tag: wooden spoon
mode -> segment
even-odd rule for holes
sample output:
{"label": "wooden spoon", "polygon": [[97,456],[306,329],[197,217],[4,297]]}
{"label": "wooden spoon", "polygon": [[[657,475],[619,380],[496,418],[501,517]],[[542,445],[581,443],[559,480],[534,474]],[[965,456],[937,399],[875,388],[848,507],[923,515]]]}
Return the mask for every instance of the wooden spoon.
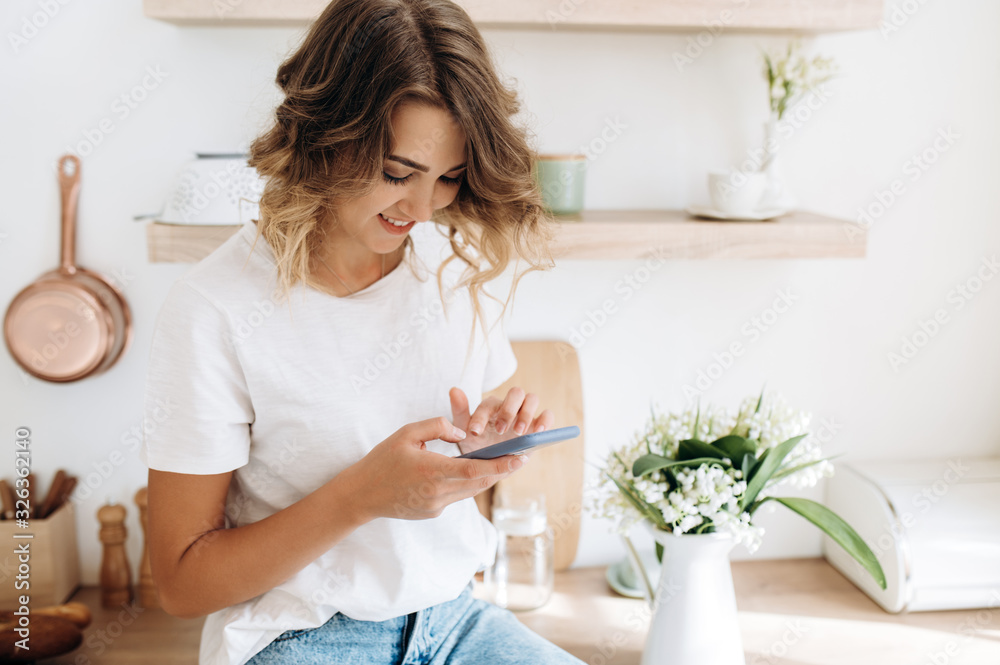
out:
{"label": "wooden spoon", "polygon": [[45,519],[54,509],[57,501],[62,494],[65,482],[67,481],[67,474],[63,469],[59,469],[56,473],[43,502],[36,517],[39,519]]}
{"label": "wooden spoon", "polygon": [[2,501],[3,519],[10,520],[14,519],[15,515],[15,505],[14,496],[8,483],[4,480],[0,479],[0,503]]}

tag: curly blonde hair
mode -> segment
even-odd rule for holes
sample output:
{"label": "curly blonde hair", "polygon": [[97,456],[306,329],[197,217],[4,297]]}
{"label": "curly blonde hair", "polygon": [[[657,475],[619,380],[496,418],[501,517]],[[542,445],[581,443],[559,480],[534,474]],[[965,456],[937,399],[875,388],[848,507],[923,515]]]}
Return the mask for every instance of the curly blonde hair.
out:
{"label": "curly blonde hair", "polygon": [[[274,125],[251,144],[249,162],[265,180],[256,235],[264,237],[275,254],[280,283],[285,298],[298,281],[308,282],[310,258],[322,246],[328,225],[337,224],[337,204],[371,192],[381,177],[382,164],[393,149],[390,118],[395,107],[405,102],[419,102],[447,110],[466,134],[467,169],[454,202],[434,214],[432,220],[449,240],[452,252],[437,270],[438,288],[442,292],[442,274],[451,260],[465,263],[460,286],[468,286],[476,317],[486,330],[480,296],[484,293],[498,302],[483,286],[503,273],[513,259],[525,261],[529,267],[515,275],[501,317],[524,273],[551,268],[552,219],[545,214],[534,179],[536,153],[528,146],[527,131],[512,122],[520,107],[516,93],[499,80],[482,36],[466,12],[449,0],[334,0],[312,25],[302,44],[278,69],[276,81],[286,97],[276,109]],[[405,245],[412,248],[413,242],[408,234]]]}

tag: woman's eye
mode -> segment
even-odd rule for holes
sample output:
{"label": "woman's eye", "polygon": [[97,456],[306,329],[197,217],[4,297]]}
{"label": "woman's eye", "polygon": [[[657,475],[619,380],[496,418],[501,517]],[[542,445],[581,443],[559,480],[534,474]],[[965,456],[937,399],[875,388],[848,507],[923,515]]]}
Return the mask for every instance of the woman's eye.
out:
{"label": "woman's eye", "polygon": [[[394,177],[383,171],[383,178],[387,183],[395,185],[401,185],[408,181],[412,177],[412,173],[404,177]],[[441,181],[448,185],[457,185],[461,182],[462,176],[452,178],[445,176],[440,177]]]}
{"label": "woman's eye", "polygon": [[383,171],[383,178],[387,183],[392,184],[400,185],[404,183],[409,180],[412,174],[406,176],[401,178],[394,177]]}

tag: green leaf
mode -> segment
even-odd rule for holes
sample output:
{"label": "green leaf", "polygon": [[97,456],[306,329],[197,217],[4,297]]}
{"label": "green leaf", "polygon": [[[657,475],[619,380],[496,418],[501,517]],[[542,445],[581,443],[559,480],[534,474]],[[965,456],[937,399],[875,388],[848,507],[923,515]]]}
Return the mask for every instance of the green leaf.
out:
{"label": "green leaf", "polygon": [[769,500],[775,500],[803,517],[826,533],[866,570],[883,590],[887,587],[884,572],[875,555],[856,531],[834,512],[819,503],[804,498],[776,497],[767,497],[757,504],[758,506]]}
{"label": "green leaf", "polygon": [[755,414],[759,412],[760,407],[761,407],[765,391],[765,388],[762,387],[762,390],[758,399],[758,401],[754,411]]}
{"label": "green leaf", "polygon": [[658,540],[655,544],[655,551],[658,562],[662,565],[663,556],[664,552],[664,547]]}
{"label": "green leaf", "polygon": [[649,578],[648,572],[645,567],[629,536],[625,534],[621,535],[624,544],[625,544],[630,561],[636,573],[642,581],[646,598],[651,601],[654,598],[656,585]]}
{"label": "green leaf", "polygon": [[680,460],[708,457],[717,459],[721,459],[727,456],[725,452],[711,445],[696,439],[688,439],[680,442],[678,446],[678,451],[677,458]]}
{"label": "green leaf", "polygon": [[756,466],[752,469],[746,490],[741,498],[740,505],[742,510],[746,510],[753,504],[757,496],[774,473],[778,470],[785,458],[790,452],[808,434],[803,434],[791,438],[769,450],[758,462]]}
{"label": "green leaf", "polygon": [[752,466],[749,472],[745,477],[748,483],[753,480],[754,477],[772,451],[772,449],[766,449]]}
{"label": "green leaf", "polygon": [[642,456],[635,460],[632,469],[632,475],[637,478],[656,470],[664,468],[674,460],[656,454],[650,453]]}
{"label": "green leaf", "polygon": [[[617,461],[621,464],[623,468],[628,468],[626,464],[618,452],[619,451],[612,451],[612,454]],[[605,473],[609,477],[611,477],[610,474]]]}
{"label": "green leaf", "polygon": [[819,464],[825,461],[829,461],[839,456],[839,455],[807,462],[783,469],[781,469],[772,476],[771,480],[776,481],[809,467]]}
{"label": "green leaf", "polygon": [[679,485],[674,468],[675,467],[663,467],[662,470],[667,479],[668,488],[667,489],[667,493],[676,489]]}
{"label": "green leaf", "polygon": [[743,437],[735,435],[726,435],[710,443],[710,445],[724,452],[728,458],[732,460],[734,465],[741,462],[745,454],[752,454],[755,458],[756,449],[755,445]]}
{"label": "green leaf", "polygon": [[712,457],[708,458],[698,458],[683,460],[676,460],[656,455],[644,455],[636,460],[633,465],[632,474],[637,478],[657,470],[683,466],[692,466],[697,467],[704,463],[719,463],[719,458]]}

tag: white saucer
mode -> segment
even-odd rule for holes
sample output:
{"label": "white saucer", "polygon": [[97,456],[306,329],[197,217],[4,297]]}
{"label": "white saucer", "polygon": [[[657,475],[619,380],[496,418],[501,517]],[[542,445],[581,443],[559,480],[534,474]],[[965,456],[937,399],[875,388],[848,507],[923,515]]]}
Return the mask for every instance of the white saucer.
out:
{"label": "white saucer", "polygon": [[[644,594],[641,588],[632,587],[627,585],[624,580],[624,574],[626,569],[630,569],[630,565],[627,559],[623,559],[609,566],[606,571],[606,578],[609,585],[613,590],[619,594],[627,597],[640,599],[644,598]],[[654,556],[643,556],[644,564],[647,566],[648,572],[653,578],[651,581],[655,589],[658,580],[659,572],[659,565]]]}
{"label": "white saucer", "polygon": [[752,213],[736,214],[731,214],[716,210],[708,206],[700,206],[694,205],[685,209],[691,216],[708,218],[717,220],[730,221],[744,220],[757,221],[769,220],[786,214],[790,211],[785,208],[773,208],[758,210]]}

